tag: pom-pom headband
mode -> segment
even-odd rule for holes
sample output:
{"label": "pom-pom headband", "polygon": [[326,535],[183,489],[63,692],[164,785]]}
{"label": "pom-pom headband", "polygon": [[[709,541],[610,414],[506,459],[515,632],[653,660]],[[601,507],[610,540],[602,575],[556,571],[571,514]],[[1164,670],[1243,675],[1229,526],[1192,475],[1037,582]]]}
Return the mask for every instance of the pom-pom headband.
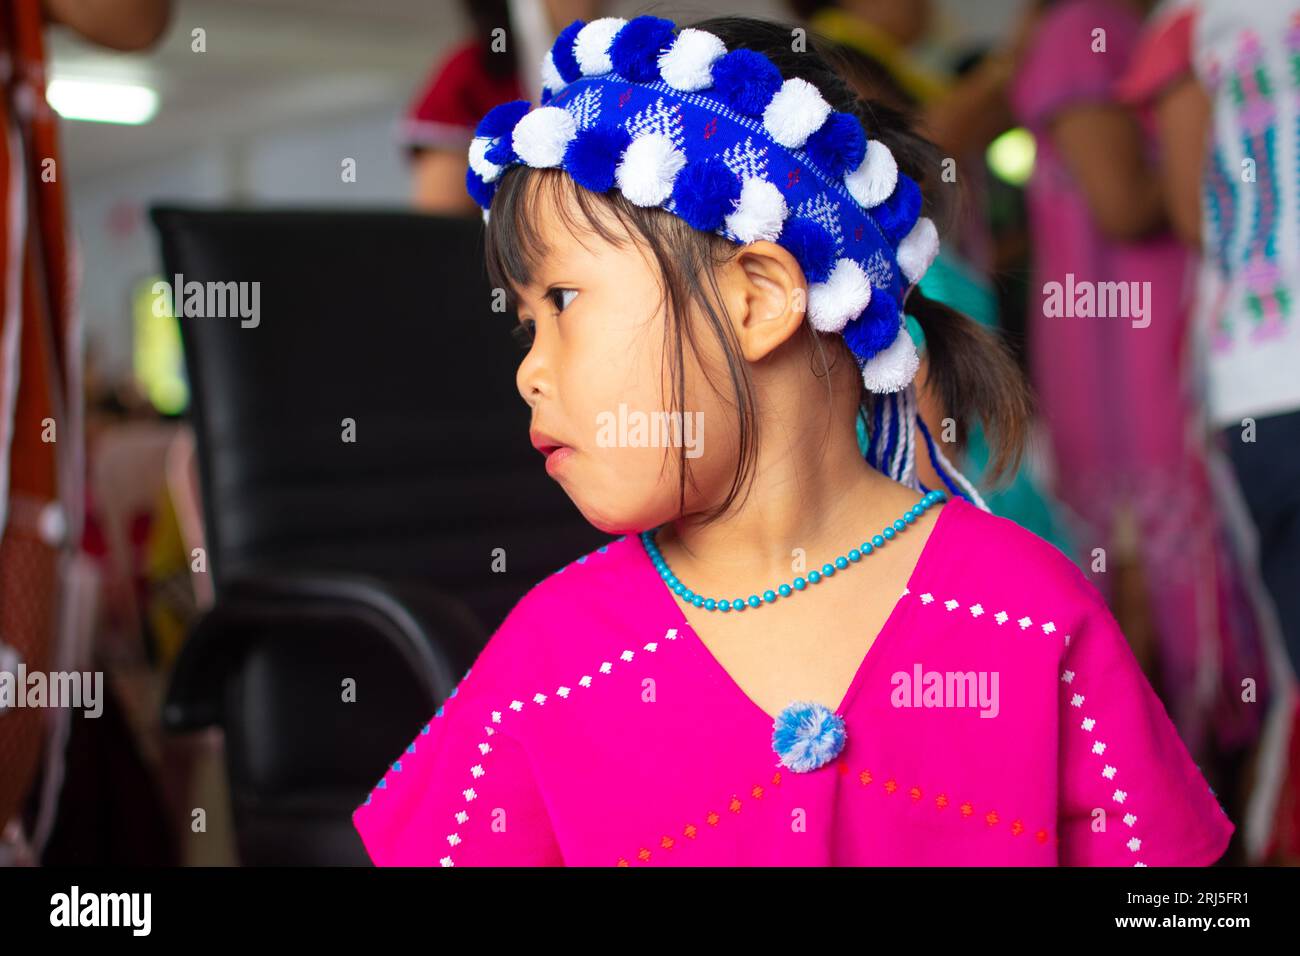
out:
{"label": "pom-pom headband", "polygon": [[581,186],[600,193],[615,187],[636,206],[664,208],[699,230],[720,234],[737,243],[774,240],[796,256],[809,283],[808,319],[818,331],[841,334],[858,361],[866,388],[877,393],[899,392],[912,382],[920,361],[904,322],[901,303],[937,255],[939,240],[933,223],[922,215],[918,184],[900,171],[887,145],[868,137],[856,115],[832,110],[815,86],[800,78],[786,79],[763,54],[745,48],[729,52],[717,36],[651,16],[575,21],[562,31],[542,64],[544,87],[539,108],[524,100],[499,105],[482,118],[469,149],[467,188],[486,216],[500,175],[512,165],[563,169]]}

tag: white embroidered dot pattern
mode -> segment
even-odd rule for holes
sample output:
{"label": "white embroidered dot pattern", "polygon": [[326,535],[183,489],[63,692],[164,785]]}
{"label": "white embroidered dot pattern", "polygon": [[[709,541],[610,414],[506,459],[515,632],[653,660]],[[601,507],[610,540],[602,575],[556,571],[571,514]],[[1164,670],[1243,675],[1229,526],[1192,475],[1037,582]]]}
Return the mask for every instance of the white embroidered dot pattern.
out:
{"label": "white embroidered dot pattern", "polygon": [[[604,553],[610,545],[605,546],[577,559],[555,573],[571,568],[576,565],[585,563],[597,553]],[[483,763],[477,763],[470,767],[470,776],[477,781],[488,773]],[[469,813],[462,809],[453,814],[453,821],[459,826],[464,826],[471,819]],[[461,791],[467,805],[480,797],[477,790],[471,786]],[[463,841],[458,832],[454,831],[446,836],[449,846],[458,847]],[[525,705],[523,701],[516,699],[510,702],[508,710],[523,712]],[[530,700],[540,707],[544,705],[548,697],[539,691]],[[439,859],[439,866],[449,867],[455,865],[454,857],[449,854]],[[569,699],[570,689],[567,685],[561,685],[555,694],[561,699]],[[629,649],[622,652],[618,659],[623,662],[632,662],[635,653]],[[603,674],[611,674],[614,665],[607,660],[601,664],[599,671]],[[477,744],[481,754],[486,755],[492,752],[492,747],[485,741]],[[676,628],[669,628],[664,636],[665,640],[676,641],[678,636]],[[590,687],[592,682],[591,675],[585,675],[577,682],[579,687]],[[493,723],[502,723],[502,711],[493,709],[490,713]],[[652,653],[658,650],[659,642],[650,642],[645,645],[646,650]],[[488,735],[495,734],[491,726],[484,728]],[[609,544],[619,543],[627,540],[624,536]],[[387,772],[384,780],[390,779]],[[378,791],[372,790],[372,796]]]}
{"label": "white embroidered dot pattern", "polygon": [[[1099,770],[1100,775],[1107,780],[1113,780],[1118,774],[1118,769],[1112,764],[1104,763]],[[1078,726],[1082,732],[1091,733],[1096,729],[1096,720],[1089,716],[1084,716]],[[1107,743],[1096,739],[1088,752],[1099,757],[1105,754]],[[1077,676],[1075,671],[1067,668],[1062,671],[1060,678],[1064,685],[1073,685]],[[1069,705],[1075,708],[1081,708],[1085,701],[1085,695],[1076,691],[1069,697]],[[1124,789],[1115,789],[1112,794],[1113,802],[1123,805],[1129,795]],[[993,619],[1000,626],[1012,618],[1004,609],[993,615]],[[969,608],[973,618],[979,618],[985,613],[982,603],[973,603]],[[1049,635],[1056,633],[1057,629],[1054,622],[1049,621],[1041,625],[1042,634]],[[1136,853],[1142,844],[1138,837],[1133,837],[1124,846]],[[1022,631],[1028,629],[1034,622],[1026,615],[1016,620]],[[1136,815],[1127,812],[1122,821],[1130,828],[1134,827],[1137,821]],[[930,605],[934,599],[930,593],[922,593],[921,600],[922,605]],[[960,605],[954,600],[950,599],[943,604],[950,611]],[[1071,640],[1071,634],[1062,638],[1063,647],[1068,650]],[[1136,861],[1133,866],[1147,866],[1142,861]]]}

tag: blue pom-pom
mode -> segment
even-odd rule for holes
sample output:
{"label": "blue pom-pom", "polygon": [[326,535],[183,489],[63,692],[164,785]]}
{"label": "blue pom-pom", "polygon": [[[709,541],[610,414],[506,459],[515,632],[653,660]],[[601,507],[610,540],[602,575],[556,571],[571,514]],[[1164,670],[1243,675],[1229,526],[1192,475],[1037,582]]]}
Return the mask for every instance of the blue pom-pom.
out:
{"label": "blue pom-pom", "polygon": [[921,213],[922,197],[918,184],[909,177],[900,173],[895,190],[887,200],[872,209],[870,213],[880,227],[891,245],[896,246],[910,231]]}
{"label": "blue pom-pom", "polygon": [[504,135],[496,140],[484,153],[485,160],[499,166],[508,166],[521,161],[513,147],[512,135]]}
{"label": "blue pom-pom", "polygon": [[734,110],[745,115],[755,116],[761,114],[783,83],[783,78],[778,68],[762,54],[749,49],[738,49],[727,53],[718,59],[712,66],[713,85],[716,95]]}
{"label": "blue pom-pom", "polygon": [[647,15],[633,18],[619,30],[610,45],[609,55],[615,71],[628,79],[639,82],[652,82],[660,79],[658,57],[670,47],[675,37],[673,21]]}
{"label": "blue pom-pom", "polygon": [[582,20],[575,20],[563,29],[558,35],[551,52],[557,71],[566,83],[572,83],[582,75],[580,67],[576,59],[573,48],[578,34],[587,23]]}
{"label": "blue pom-pom", "polygon": [[809,283],[821,282],[829,277],[835,258],[835,242],[829,232],[820,224],[806,217],[792,216],[785,221],[777,242],[791,253],[799,262]]}
{"label": "blue pom-pom", "polygon": [[859,119],[845,112],[832,112],[822,126],[809,136],[804,147],[812,160],[834,177],[841,177],[857,168],[865,157],[867,146],[866,136]]}
{"label": "blue pom-pom", "polygon": [[679,173],[674,182],[672,194],[675,214],[698,230],[713,231],[721,226],[726,215],[735,210],[734,202],[740,197],[741,183],[724,161],[716,157],[708,157],[689,162]]}
{"label": "blue pom-pom", "polygon": [[613,187],[615,180],[615,170],[631,140],[631,136],[622,125],[598,125],[580,130],[567,147],[563,166],[579,185],[596,192],[604,192]]}
{"label": "blue pom-pom", "polygon": [[[862,315],[872,322],[892,327],[900,322],[900,313],[901,309],[897,298],[886,291],[873,288],[872,298]],[[892,335],[886,338],[885,345],[892,341]]]}
{"label": "blue pom-pom", "polygon": [[776,719],[772,738],[772,748],[781,758],[781,764],[795,772],[809,772],[824,766],[837,757],[845,745],[846,733],[843,719],[823,705],[810,702],[794,702],[785,708]]}
{"label": "blue pom-pom", "polygon": [[485,182],[480,175],[471,168],[467,170],[466,187],[469,194],[476,204],[485,209],[489,207],[498,183],[495,181],[491,183]]}
{"label": "blue pom-pom", "polygon": [[892,343],[896,337],[900,322],[899,309],[896,301],[879,289],[875,289],[870,302],[862,314],[848,323],[842,332],[845,342],[856,357],[864,361],[869,360]]}
{"label": "blue pom-pom", "polygon": [[508,138],[519,121],[530,109],[529,100],[515,100],[498,105],[489,110],[480,121],[474,135],[490,138],[505,136]]}

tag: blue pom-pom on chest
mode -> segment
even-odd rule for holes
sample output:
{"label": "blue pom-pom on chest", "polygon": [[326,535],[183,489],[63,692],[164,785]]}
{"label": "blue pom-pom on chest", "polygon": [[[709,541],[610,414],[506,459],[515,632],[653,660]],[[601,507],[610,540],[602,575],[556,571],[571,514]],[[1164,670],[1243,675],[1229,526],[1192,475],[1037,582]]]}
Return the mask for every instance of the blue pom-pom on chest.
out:
{"label": "blue pom-pom on chest", "polygon": [[795,772],[809,772],[820,768],[836,758],[842,750],[846,741],[846,733],[843,719],[823,705],[814,702],[796,701],[785,708],[776,718],[772,740],[773,749],[781,758],[781,764]]}

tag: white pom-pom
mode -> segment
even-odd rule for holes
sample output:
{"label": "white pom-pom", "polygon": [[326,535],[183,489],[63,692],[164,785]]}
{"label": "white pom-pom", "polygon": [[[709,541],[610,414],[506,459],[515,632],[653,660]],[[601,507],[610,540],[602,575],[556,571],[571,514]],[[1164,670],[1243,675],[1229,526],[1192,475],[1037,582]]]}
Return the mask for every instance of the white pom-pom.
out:
{"label": "white pom-pom", "polygon": [[916,283],[926,272],[938,253],[940,244],[937,230],[933,222],[927,217],[920,217],[904,239],[900,242],[897,252],[897,260],[899,267],[910,283]]}
{"label": "white pom-pom", "polygon": [[582,73],[587,76],[600,75],[610,72],[613,68],[612,62],[609,56],[609,48],[614,37],[627,21],[621,18],[605,17],[590,22],[579,31],[573,45],[573,53]]}
{"label": "white pom-pom", "polygon": [[571,113],[563,108],[546,106],[535,109],[523,116],[514,128],[512,142],[514,150],[526,165],[543,168],[558,166],[562,161],[569,142],[576,134],[576,123]]}
{"label": "white pom-pom", "polygon": [[862,371],[863,380],[868,390],[878,393],[896,392],[904,388],[913,380],[919,367],[920,359],[915,346],[904,324],[900,323],[899,330],[891,345],[864,364]]}
{"label": "white pom-pom", "polygon": [[780,234],[789,209],[776,184],[763,179],[751,177],[744,180],[735,211],[727,216],[725,222],[727,227],[742,244],[762,240],[775,241]]}
{"label": "white pom-pom", "polygon": [[871,281],[861,266],[851,259],[841,258],[836,263],[829,277],[823,282],[812,284],[809,289],[808,304],[808,320],[819,332],[839,333],[849,321],[857,317],[867,306],[871,297]]}
{"label": "white pom-pom", "polygon": [[493,182],[500,174],[503,167],[485,160],[485,153],[494,141],[489,137],[476,136],[471,142],[468,155],[469,167],[486,182]]}
{"label": "white pom-pom", "polygon": [[866,155],[860,165],[845,177],[845,184],[851,195],[866,208],[874,207],[889,197],[893,192],[897,183],[898,169],[896,161],[888,147],[880,141],[872,140],[868,142]]}
{"label": "white pom-pom", "polygon": [[482,220],[485,225],[487,225],[489,221],[490,215],[490,208],[486,207],[482,209]]}
{"label": "white pom-pom", "polygon": [[541,71],[543,88],[553,93],[560,91],[566,85],[554,62],[552,52],[548,51],[543,59]]}
{"label": "white pom-pom", "polygon": [[696,91],[710,87],[713,82],[711,70],[713,63],[727,52],[721,39],[708,32],[692,28],[687,28],[680,31],[670,48],[661,54],[658,61],[662,78],[667,85],[682,91]]}
{"label": "white pom-pom", "polygon": [[801,148],[810,134],[817,130],[829,116],[831,108],[814,85],[801,78],[796,77],[785,80],[764,111],[763,124],[769,135],[779,143],[790,148]]}
{"label": "white pom-pom", "polygon": [[650,133],[635,138],[628,147],[615,172],[616,181],[620,190],[627,199],[638,206],[647,207],[661,205],[671,194],[675,177],[686,163],[686,157],[674,144],[670,137],[662,133]]}

